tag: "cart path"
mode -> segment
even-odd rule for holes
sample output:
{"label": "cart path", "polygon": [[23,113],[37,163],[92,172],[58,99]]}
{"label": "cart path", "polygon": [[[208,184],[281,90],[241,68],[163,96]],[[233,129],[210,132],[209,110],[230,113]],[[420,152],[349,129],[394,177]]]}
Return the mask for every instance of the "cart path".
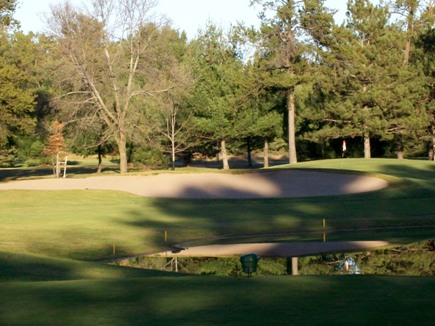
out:
{"label": "cart path", "polygon": [[149,256],[168,257],[229,257],[252,253],[265,257],[294,257],[325,254],[340,252],[347,252],[368,250],[382,248],[390,245],[390,242],[380,241],[333,241],[329,242],[304,242],[282,243],[255,243],[235,244],[199,246],[186,248],[178,252],[170,251],[154,254]]}
{"label": "cart path", "polygon": [[114,190],[126,192],[146,197],[163,198],[196,198],[200,199],[215,198],[237,199],[260,198],[278,198],[324,196],[343,195],[380,190],[388,186],[388,182],[379,178],[358,175],[299,170],[286,170],[284,171],[257,172],[238,174],[212,173],[184,174],[180,173],[163,173],[155,175],[139,176],[103,176],[84,178],[35,179],[15,181],[0,183],[0,190]]}

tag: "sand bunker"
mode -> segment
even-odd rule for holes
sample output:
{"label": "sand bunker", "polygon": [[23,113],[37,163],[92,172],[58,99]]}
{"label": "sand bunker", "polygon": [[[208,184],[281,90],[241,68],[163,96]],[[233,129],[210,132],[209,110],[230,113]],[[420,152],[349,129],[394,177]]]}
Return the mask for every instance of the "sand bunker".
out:
{"label": "sand bunker", "polygon": [[237,198],[241,199],[256,198],[277,198],[323,196],[343,195],[374,191],[382,189],[388,186],[388,182],[378,178],[349,174],[330,173],[313,171],[288,170],[284,171],[278,171],[237,174],[211,173],[186,174],[172,173],[164,173],[156,175],[140,176],[110,176],[92,177],[80,179],[45,179],[14,181],[0,184],[0,190],[10,190],[14,189],[27,190],[115,190],[127,192],[146,197],[165,198],[196,198],[200,199],[215,198]]}

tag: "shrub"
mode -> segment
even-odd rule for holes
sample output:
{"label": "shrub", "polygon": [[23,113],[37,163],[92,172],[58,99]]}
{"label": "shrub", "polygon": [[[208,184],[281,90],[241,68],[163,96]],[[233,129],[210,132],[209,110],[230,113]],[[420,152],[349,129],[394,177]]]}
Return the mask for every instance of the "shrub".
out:
{"label": "shrub", "polygon": [[156,149],[152,148],[142,148],[137,147],[132,149],[130,157],[130,161],[133,165],[141,167],[144,166],[150,168],[155,168],[168,167],[168,160],[166,156],[160,151]]}

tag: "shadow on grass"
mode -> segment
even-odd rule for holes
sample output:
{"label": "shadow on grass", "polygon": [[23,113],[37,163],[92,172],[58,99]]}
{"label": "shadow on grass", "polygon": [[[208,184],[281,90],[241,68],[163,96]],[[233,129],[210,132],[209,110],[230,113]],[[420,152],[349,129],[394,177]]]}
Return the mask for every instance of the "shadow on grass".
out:
{"label": "shadow on grass", "polygon": [[379,172],[383,174],[392,175],[403,178],[412,179],[417,179],[424,180],[430,182],[435,181],[435,162],[421,161],[415,161],[421,164],[410,165],[402,164],[387,164],[383,165]]}
{"label": "shadow on grass", "polygon": [[[170,223],[158,220],[148,221],[146,207],[141,211],[132,211],[128,213],[132,218],[127,224],[142,228],[155,228],[161,230],[169,230],[171,243],[218,237],[303,232],[314,232],[320,236],[322,232],[322,220],[326,219],[327,231],[342,231],[331,235],[331,240],[383,240],[402,243],[402,241],[418,239],[425,239],[432,231],[435,224],[435,190],[433,186],[435,167],[426,161],[421,167],[407,166],[405,161],[396,165],[386,164],[380,166],[376,172],[402,177],[405,183],[380,191],[342,196],[269,199],[199,199],[195,200],[181,199],[153,199],[151,205],[159,210],[164,216],[168,216],[172,219]],[[201,190],[194,187],[186,187],[180,196],[198,194]],[[406,181],[418,178],[422,183],[407,185]],[[239,196],[244,196],[235,188],[227,190]],[[292,241],[304,239],[303,236],[290,237]],[[276,187],[282,187],[279,179],[274,180]],[[265,237],[262,241],[266,241],[272,237]],[[418,228],[410,231],[409,226]],[[308,242],[313,239],[307,236]],[[361,232],[354,231],[361,228]],[[376,228],[386,228],[381,230]]]}
{"label": "shadow on grass", "polygon": [[353,277],[349,276],[327,277],[268,277],[238,278],[206,277],[198,276],[178,278],[146,277],[122,279],[90,280],[63,282],[18,282],[2,284],[0,313],[1,323],[10,325],[23,324],[53,325],[60,323],[70,325],[270,325],[346,325],[351,318],[351,325],[399,325],[411,320],[413,325],[430,325],[433,320],[435,279],[431,277]]}
{"label": "shadow on grass", "polygon": [[[401,243],[431,237],[435,223],[435,217],[430,210],[431,202],[424,199],[410,202],[418,211],[412,216],[400,211],[396,201],[387,199],[365,200],[358,201],[352,200],[348,202],[345,197],[336,202],[321,198],[308,202],[301,200],[252,200],[236,201],[226,200],[216,201],[198,200],[194,201],[188,200],[153,200],[152,205],[159,208],[165,216],[172,218],[170,222],[155,220],[150,220],[146,209],[129,213],[130,220],[121,222],[138,228],[158,230],[153,238],[147,237],[144,241],[163,246],[164,231],[168,231],[168,238],[167,245],[170,247],[178,243],[198,240],[202,239],[207,244],[211,238],[221,238],[212,243],[268,242],[273,241],[289,242],[302,241],[322,242],[322,216],[334,216],[326,220],[326,234],[329,241],[338,241],[383,240],[395,243]],[[420,227],[409,229],[407,225],[415,225]],[[373,213],[369,216],[367,209],[372,209]],[[381,211],[375,211],[380,206],[385,209]],[[228,241],[222,238],[234,237]],[[308,210],[314,206],[316,210]],[[394,211],[388,211],[391,206]],[[255,235],[264,235],[256,238]]]}
{"label": "shadow on grass", "polygon": [[23,281],[27,282],[54,281],[66,281],[88,279],[100,279],[153,276],[169,276],[174,277],[175,275],[161,271],[152,271],[140,270],[129,268],[120,268],[99,263],[83,262],[65,259],[52,258],[34,255],[0,252],[0,283],[13,281],[18,282]]}

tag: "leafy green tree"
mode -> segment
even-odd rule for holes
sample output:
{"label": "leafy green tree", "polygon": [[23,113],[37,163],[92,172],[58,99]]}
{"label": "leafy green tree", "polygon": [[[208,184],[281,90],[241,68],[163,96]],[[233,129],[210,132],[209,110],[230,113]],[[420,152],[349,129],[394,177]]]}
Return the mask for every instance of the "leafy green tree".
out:
{"label": "leafy green tree", "polygon": [[[57,118],[62,120],[56,107],[54,99],[58,96],[56,84],[57,76],[63,75],[65,71],[63,70],[65,66],[60,54],[60,45],[52,38],[43,34],[30,35],[33,40],[31,52],[35,54],[31,71],[33,76],[37,95],[36,99],[35,112],[36,124],[35,136],[41,139],[45,139],[50,132],[51,122]],[[66,132],[67,126],[64,127]]]}
{"label": "leafy green tree", "polygon": [[166,31],[167,35],[164,42],[161,51],[173,53],[172,60],[166,65],[171,65],[172,68],[168,70],[171,74],[178,82],[167,92],[159,96],[160,102],[158,106],[159,115],[162,122],[161,134],[164,138],[163,143],[166,153],[170,155],[171,169],[174,170],[177,157],[192,147],[196,143],[196,138],[192,121],[193,112],[190,111],[187,105],[187,99],[192,89],[193,79],[188,61],[186,58],[187,52],[187,38],[185,34],[180,34],[174,30],[168,28]]}
{"label": "leafy green tree", "polygon": [[430,1],[421,16],[421,30],[416,43],[417,52],[416,59],[423,67],[424,73],[427,79],[427,85],[428,93],[425,102],[430,118],[430,124],[428,132],[429,134],[429,160],[435,160],[435,26],[434,28],[435,20],[435,14],[434,3]]}
{"label": "leafy green tree", "polygon": [[348,19],[347,32],[338,45],[336,54],[337,64],[342,78],[344,96],[338,99],[337,107],[343,123],[342,128],[343,135],[349,137],[361,136],[364,140],[364,158],[371,158],[371,138],[380,134],[386,127],[382,109],[376,100],[377,96],[383,96],[378,84],[385,78],[385,70],[381,68],[390,58],[382,56],[382,39],[385,34],[389,17],[386,7],[375,6],[367,0],[348,0]]}
{"label": "leafy green tree", "polygon": [[166,150],[170,155],[171,169],[175,171],[175,166],[177,155],[186,151],[195,144],[191,139],[194,137],[192,119],[192,115],[186,112],[180,104],[175,101],[175,99],[169,96],[161,107],[161,116],[164,121],[164,126],[161,132],[164,138],[164,142],[166,145]]}
{"label": "leafy green tree", "polygon": [[226,38],[222,30],[213,25],[209,25],[206,30],[196,40],[192,41],[192,53],[191,58],[192,62],[193,72],[197,82],[194,88],[193,94],[189,101],[194,113],[193,121],[197,129],[202,136],[203,141],[208,142],[219,142],[222,160],[224,169],[229,169],[228,157],[225,143],[235,137],[238,131],[234,128],[239,109],[238,104],[238,100],[240,92],[240,78],[243,74],[243,63],[239,60],[230,39]]}
{"label": "leafy green tree", "polygon": [[166,92],[154,97],[157,114],[157,119],[160,124],[159,132],[153,134],[155,138],[157,133],[163,138],[161,142],[165,151],[170,156],[171,168],[175,170],[175,164],[177,157],[188,150],[196,144],[196,135],[192,121],[193,113],[188,106],[188,99],[190,95],[194,81],[187,56],[187,38],[184,33],[180,34],[176,31],[168,27],[162,30],[162,41],[158,52],[165,53],[172,53],[171,60],[164,63],[167,67],[171,67],[166,71],[172,76],[169,77],[178,81],[173,87]]}
{"label": "leafy green tree", "polygon": [[[263,71],[261,78],[261,82],[270,90],[284,94],[287,105],[288,134],[289,142],[289,163],[297,163],[296,136],[296,104],[295,91],[298,86],[307,82],[308,78],[307,71],[308,63],[306,59],[307,49],[299,37],[298,5],[296,1],[286,0],[264,1],[259,0],[251,2],[260,4],[264,7],[260,15],[262,19],[261,31],[261,38],[259,42],[259,54]],[[272,11],[273,13],[272,18],[268,14]]]}
{"label": "leafy green tree", "polygon": [[[425,76],[423,67],[417,58],[416,47],[416,42],[422,31],[421,10],[419,7],[422,1],[416,0],[399,0],[394,2],[393,9],[396,14],[398,13],[400,18],[392,26],[393,33],[386,41],[390,56],[388,62],[390,66],[389,71],[393,71],[389,74],[390,80],[384,79],[383,81],[389,85],[395,85],[388,91],[383,99],[384,100],[390,96],[388,108],[384,114],[388,122],[388,133],[394,141],[395,151],[398,158],[404,158],[404,152],[412,150],[413,147],[418,147],[422,145],[421,139],[427,134],[430,118],[428,111],[423,109],[427,100],[428,86],[427,76]],[[394,49],[397,51],[390,51]]]}
{"label": "leafy green tree", "polygon": [[15,0],[1,0],[0,3],[0,26],[2,30],[4,27],[8,27],[17,23],[15,19],[13,17],[14,12],[16,11],[17,1]]}
{"label": "leafy green tree", "polygon": [[376,6],[365,0],[348,1],[348,25],[336,26],[333,22],[331,12],[324,7],[322,0],[306,0],[306,11],[302,14],[304,27],[316,44],[319,67],[314,89],[314,96],[321,104],[311,116],[312,126],[318,128],[311,133],[319,139],[347,137],[360,137],[364,139],[364,157],[371,158],[371,138],[390,140],[396,139],[398,158],[403,156],[403,139],[416,139],[421,131],[425,129],[425,115],[419,108],[424,82],[421,71],[404,63],[404,53],[406,34],[394,24],[390,24],[390,14],[387,6]]}
{"label": "leafy green tree", "polygon": [[33,116],[33,112],[35,103],[35,90],[33,82],[34,80],[29,69],[33,56],[28,50],[27,44],[31,41],[20,33],[8,34],[4,31],[0,31],[0,147],[14,143],[14,138],[19,137],[19,135],[32,133],[35,125],[35,120]]}
{"label": "leafy green tree", "polygon": [[265,86],[257,81],[262,73],[258,60],[255,59],[246,63],[244,69],[243,82],[241,82],[241,88],[239,100],[239,108],[235,123],[235,130],[237,130],[236,139],[245,138],[248,155],[248,166],[252,166],[251,151],[262,146],[264,153],[264,167],[269,167],[269,142],[282,135],[283,117],[278,111],[277,106],[281,105],[281,96],[267,90]]}
{"label": "leafy green tree", "polygon": [[[109,153],[113,153],[116,146],[111,140],[110,133],[105,129],[106,127],[99,119],[93,120],[86,117],[77,117],[80,121],[77,120],[70,124],[65,125],[64,132],[68,139],[68,148],[76,154],[83,155],[84,157],[97,155],[97,169],[96,173],[101,173],[103,169],[103,158]],[[77,127],[78,123],[80,126],[79,130]]]}
{"label": "leafy green tree", "polygon": [[337,39],[341,33],[346,30],[336,25],[334,19],[334,12],[326,7],[323,0],[305,0],[299,12],[299,18],[307,49],[309,54],[307,56],[310,62],[309,71],[309,82],[298,89],[298,105],[300,108],[301,130],[302,138],[305,142],[304,145],[308,142],[320,145],[321,157],[329,157],[324,150],[329,148],[330,139],[341,138],[341,131],[342,127],[336,118],[331,117],[328,112],[331,110],[332,100],[342,95],[341,91],[337,90],[337,85],[340,85],[340,75],[334,67],[335,58],[333,48],[337,46]]}
{"label": "leafy green tree", "polygon": [[[0,80],[1,105],[0,120],[0,146],[9,151],[13,148],[17,149],[19,161],[28,161],[34,165],[42,156],[41,144],[43,135],[40,130],[44,129],[41,122],[43,110],[39,110],[49,102],[43,98],[41,90],[45,87],[44,77],[47,57],[42,38],[32,33],[26,35],[19,31],[19,22],[12,18],[17,6],[17,1],[8,0],[0,2],[0,69],[2,73]],[[27,152],[31,157],[26,157]]]}
{"label": "leafy green tree", "polygon": [[[435,40],[434,33],[434,24],[435,20],[434,3],[432,0],[390,0],[389,5],[399,17],[397,22],[399,27],[405,31],[406,38],[402,40],[403,56],[403,66],[407,67],[415,75],[420,72],[420,84],[424,84],[415,95],[413,103],[417,104],[419,110],[425,108],[426,117],[427,137],[424,137],[421,133],[417,134],[419,139],[423,139],[427,138],[431,144],[429,151],[429,155],[430,159],[434,159],[435,145],[435,116],[434,93],[434,44]],[[398,148],[400,145],[400,139],[399,137]]]}

